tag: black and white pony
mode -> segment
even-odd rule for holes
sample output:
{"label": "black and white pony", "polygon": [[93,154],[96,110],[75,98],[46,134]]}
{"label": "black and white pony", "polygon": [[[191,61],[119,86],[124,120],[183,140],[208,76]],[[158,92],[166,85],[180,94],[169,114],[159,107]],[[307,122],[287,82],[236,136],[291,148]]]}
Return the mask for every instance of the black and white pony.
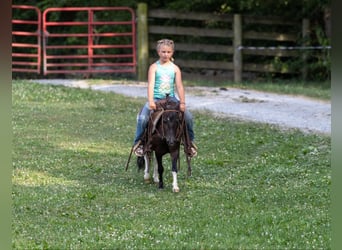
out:
{"label": "black and white pony", "polygon": [[[171,168],[173,180],[172,185],[172,192],[180,192],[178,184],[177,177],[178,170],[180,169],[180,147],[181,143],[184,144],[184,148],[185,154],[187,149],[186,145],[189,145],[189,139],[187,135],[187,131],[184,118],[184,113],[179,110],[179,102],[172,101],[170,98],[166,97],[166,99],[156,102],[157,109],[151,113],[149,120],[148,126],[145,132],[144,138],[145,138],[144,150],[145,154],[143,157],[138,157],[137,164],[139,169],[144,169],[144,178],[145,182],[150,182],[150,169],[152,165],[154,156],[155,160],[153,175],[153,179],[155,183],[159,183],[159,188],[164,188],[163,174],[164,170],[163,161],[163,156],[169,153],[171,158]],[[186,157],[188,165],[188,175],[191,176],[191,166],[190,162],[191,158],[186,154]]]}

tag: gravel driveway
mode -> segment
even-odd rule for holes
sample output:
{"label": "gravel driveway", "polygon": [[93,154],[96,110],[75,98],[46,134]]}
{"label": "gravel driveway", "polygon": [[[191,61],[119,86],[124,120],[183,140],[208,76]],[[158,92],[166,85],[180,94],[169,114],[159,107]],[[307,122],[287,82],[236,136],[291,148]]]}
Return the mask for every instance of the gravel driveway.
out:
{"label": "gravel driveway", "polygon": [[[191,110],[206,110],[221,116],[232,117],[238,119],[266,123],[276,125],[282,128],[296,128],[309,133],[319,133],[331,135],[331,105],[330,101],[323,101],[311,99],[303,97],[266,93],[257,91],[232,88],[202,87],[186,87],[186,99],[187,107]],[[48,80],[31,80],[34,82],[45,84],[63,85],[65,86],[83,88],[90,88],[96,90],[113,92],[135,98],[140,97],[146,97],[146,83],[105,85],[89,85],[86,80],[71,80],[52,79]]]}

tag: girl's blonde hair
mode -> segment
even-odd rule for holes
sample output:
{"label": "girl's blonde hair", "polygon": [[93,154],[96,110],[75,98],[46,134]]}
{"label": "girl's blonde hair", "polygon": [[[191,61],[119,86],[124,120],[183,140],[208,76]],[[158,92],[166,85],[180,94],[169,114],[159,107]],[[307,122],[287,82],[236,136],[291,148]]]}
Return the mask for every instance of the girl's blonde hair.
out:
{"label": "girl's blonde hair", "polygon": [[171,47],[174,52],[174,44],[173,40],[167,39],[162,39],[158,41],[157,44],[157,48],[156,46],[157,51],[159,50],[162,45],[166,45]]}
{"label": "girl's blonde hair", "polygon": [[[173,40],[167,39],[162,39],[158,41],[157,40],[157,44],[156,48],[158,52],[160,48],[163,44],[164,45],[171,47],[171,48],[174,52],[174,44]],[[174,60],[173,56],[171,59],[172,63]]]}

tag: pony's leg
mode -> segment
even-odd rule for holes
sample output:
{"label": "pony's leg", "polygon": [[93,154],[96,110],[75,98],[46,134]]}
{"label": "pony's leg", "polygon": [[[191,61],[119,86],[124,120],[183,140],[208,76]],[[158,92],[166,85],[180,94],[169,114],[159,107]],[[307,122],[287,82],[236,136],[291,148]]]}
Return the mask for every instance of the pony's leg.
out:
{"label": "pony's leg", "polygon": [[151,162],[151,158],[147,153],[144,155],[145,163],[144,178],[145,183],[149,183],[150,181],[150,177],[149,170]]}
{"label": "pony's leg", "polygon": [[178,186],[177,175],[177,167],[178,157],[175,157],[175,155],[172,159],[172,174],[173,178],[172,189],[173,192],[179,192],[180,190]]}
{"label": "pony's leg", "polygon": [[160,155],[156,155],[157,164],[158,166],[159,182],[159,187],[160,189],[164,188],[163,177],[163,173],[164,169],[162,163],[162,156]]}
{"label": "pony's leg", "polygon": [[156,160],[154,160],[154,166],[153,175],[154,183],[159,183],[158,167],[158,164]]}
{"label": "pony's leg", "polygon": [[172,187],[172,191],[175,192],[179,192],[180,190],[178,186],[177,177],[177,172],[173,171],[172,172],[173,180]]}

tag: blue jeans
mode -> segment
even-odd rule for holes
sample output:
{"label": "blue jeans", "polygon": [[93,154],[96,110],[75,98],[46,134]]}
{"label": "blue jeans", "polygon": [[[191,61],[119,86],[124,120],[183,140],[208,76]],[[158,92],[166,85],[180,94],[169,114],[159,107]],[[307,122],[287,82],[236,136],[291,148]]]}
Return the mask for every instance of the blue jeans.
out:
{"label": "blue jeans", "polygon": [[[148,124],[150,114],[151,110],[149,108],[149,104],[147,101],[137,116],[137,121],[136,132],[133,146],[134,145],[140,140]],[[184,113],[185,117],[185,122],[188,130],[190,141],[194,141],[193,121],[192,114],[186,109]],[[180,102],[174,97],[172,97],[172,100],[175,101]],[[158,101],[157,99],[154,101]]]}

